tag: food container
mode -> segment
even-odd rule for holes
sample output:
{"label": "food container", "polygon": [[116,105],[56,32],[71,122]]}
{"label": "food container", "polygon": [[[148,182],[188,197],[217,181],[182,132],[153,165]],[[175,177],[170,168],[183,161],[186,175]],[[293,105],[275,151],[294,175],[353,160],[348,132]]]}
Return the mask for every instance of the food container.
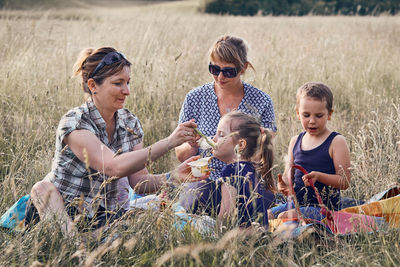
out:
{"label": "food container", "polygon": [[204,150],[208,150],[214,148],[216,145],[214,141],[209,137],[204,137],[200,138],[197,142],[200,148]]}
{"label": "food container", "polygon": [[196,177],[200,177],[204,175],[209,171],[208,167],[208,163],[209,163],[212,157],[203,157],[205,158],[201,158],[195,161],[189,162],[188,165],[191,166],[191,171],[193,176]]}
{"label": "food container", "polygon": [[212,139],[212,138],[205,136],[198,128],[194,128],[195,132],[201,136],[201,137],[198,141],[199,146],[203,149],[206,150],[210,148],[215,148],[216,144]]}

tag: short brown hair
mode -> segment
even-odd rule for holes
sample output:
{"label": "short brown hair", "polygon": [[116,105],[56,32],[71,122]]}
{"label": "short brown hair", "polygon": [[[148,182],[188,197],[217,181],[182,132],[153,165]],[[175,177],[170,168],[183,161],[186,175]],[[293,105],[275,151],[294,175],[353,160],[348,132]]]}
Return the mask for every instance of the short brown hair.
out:
{"label": "short brown hair", "polygon": [[87,48],[82,50],[79,55],[77,60],[74,65],[73,70],[73,75],[75,76],[82,75],[82,88],[85,93],[91,94],[87,84],[89,78],[92,78],[96,83],[101,85],[106,78],[118,73],[126,66],[130,67],[131,64],[126,58],[122,57],[122,59],[115,63],[108,65],[106,65],[100,70],[92,77],[91,76],[102,59],[108,54],[112,52],[117,52],[117,50],[111,47],[102,47],[97,49],[91,48]]}
{"label": "short brown hair", "polygon": [[218,59],[225,62],[234,64],[238,71],[243,70],[246,63],[253,69],[254,68],[247,58],[248,47],[243,39],[233,36],[228,35],[224,35],[219,37],[215,43],[210,49],[209,53],[209,57],[210,61],[214,61]]}
{"label": "short brown hair", "polygon": [[326,108],[327,108],[329,112],[333,111],[333,95],[331,90],[328,86],[321,82],[307,82],[299,88],[298,87],[296,98],[296,109],[298,109],[299,102],[301,97],[305,97],[305,96],[317,99],[321,101],[326,101]]}

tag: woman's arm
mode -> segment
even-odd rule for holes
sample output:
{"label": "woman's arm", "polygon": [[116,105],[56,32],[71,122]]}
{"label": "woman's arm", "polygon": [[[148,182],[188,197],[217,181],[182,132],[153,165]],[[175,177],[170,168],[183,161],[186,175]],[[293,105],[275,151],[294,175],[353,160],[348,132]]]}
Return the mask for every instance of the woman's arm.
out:
{"label": "woman's arm", "polygon": [[[181,162],[183,162],[189,158],[193,156],[198,154],[199,146],[198,141],[201,137],[196,132],[196,136],[195,140],[184,143],[179,146],[175,148],[175,151],[177,159]],[[189,120],[194,122],[194,119],[191,120]]]}
{"label": "woman's arm", "polygon": [[190,162],[199,159],[200,156],[196,156],[190,158],[182,163],[175,169],[170,172],[170,176],[168,181],[167,181],[166,174],[149,174],[146,168],[143,169],[133,174],[128,177],[130,186],[134,189],[134,191],[140,194],[146,194],[155,192],[161,188],[161,186],[169,182],[174,183],[178,183],[198,181],[204,180],[209,177],[209,173],[201,177],[193,177],[191,173],[191,167],[187,164]]}
{"label": "woman's arm", "polygon": [[[198,100],[195,94],[194,95],[192,91],[186,95],[183,103],[182,104],[179,117],[179,122],[192,121],[196,121],[193,119],[197,117],[195,115],[194,113],[197,109],[197,107],[194,107],[192,103],[198,103]],[[179,161],[182,162],[198,153],[199,146],[198,146],[197,142],[191,142],[189,143],[184,143],[177,147],[175,149],[176,156]]]}
{"label": "woman's arm", "polygon": [[333,140],[329,150],[329,152],[333,160],[334,165],[336,174],[328,174],[320,172],[313,171],[308,174],[303,176],[303,180],[306,186],[310,186],[308,180],[312,179],[314,183],[317,181],[336,188],[344,190],[348,188],[350,183],[351,176],[350,171],[350,152],[344,137],[338,134]]}
{"label": "woman's arm", "polygon": [[129,183],[131,187],[134,191],[135,192],[139,194],[147,194],[156,192],[166,181],[166,177],[165,174],[153,175],[148,173],[148,170],[145,168],[133,174],[128,177]]}
{"label": "woman's arm", "polygon": [[182,162],[191,157],[192,156],[196,155],[198,152],[199,147],[196,141],[195,143],[192,142],[190,143],[184,143],[181,145],[175,148],[175,151],[177,159],[181,162]]}
{"label": "woman's arm", "polygon": [[82,162],[87,162],[90,167],[108,176],[124,177],[143,169],[148,161],[153,161],[157,159],[173,148],[185,142],[192,141],[196,138],[193,128],[197,126],[192,120],[179,125],[169,137],[157,142],[149,147],[121,154],[117,156],[106,146],[91,132],[87,130],[75,130],[65,137],[63,141]]}

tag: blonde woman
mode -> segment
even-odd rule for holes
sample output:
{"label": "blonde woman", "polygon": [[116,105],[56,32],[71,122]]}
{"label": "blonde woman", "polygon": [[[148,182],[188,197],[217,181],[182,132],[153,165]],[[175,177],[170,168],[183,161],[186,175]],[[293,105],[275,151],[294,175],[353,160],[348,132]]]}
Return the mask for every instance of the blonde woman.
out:
{"label": "blonde woman", "polygon": [[[238,110],[254,116],[258,118],[262,127],[270,129],[274,132],[276,131],[275,118],[273,104],[269,95],[242,80],[241,77],[249,67],[254,69],[247,57],[248,48],[245,41],[238,37],[225,35],[218,38],[211,48],[209,54],[209,60],[208,69],[214,81],[195,88],[187,94],[180,112],[179,122],[182,123],[194,119],[200,131],[209,136],[214,136],[220,119],[224,115],[232,110]],[[181,195],[181,204],[190,211],[196,211],[199,204],[201,205],[206,201],[209,191],[214,189],[209,187],[213,183],[192,183],[185,189],[185,194]],[[192,156],[202,152],[197,142],[186,142],[175,149],[177,157],[181,162]],[[226,164],[214,158],[209,166],[216,171],[212,172],[208,181],[210,182],[220,177],[220,173],[222,169]],[[200,197],[202,200],[198,201]]]}

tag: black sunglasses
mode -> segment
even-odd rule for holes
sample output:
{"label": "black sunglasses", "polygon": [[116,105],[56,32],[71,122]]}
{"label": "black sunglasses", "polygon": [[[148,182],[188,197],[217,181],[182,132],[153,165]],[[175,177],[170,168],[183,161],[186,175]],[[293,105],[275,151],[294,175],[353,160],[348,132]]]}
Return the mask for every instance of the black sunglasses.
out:
{"label": "black sunglasses", "polygon": [[91,78],[95,76],[97,72],[101,70],[104,66],[113,64],[118,62],[123,59],[127,60],[126,59],[125,57],[122,53],[118,52],[111,52],[107,54],[106,54],[100,62],[96,67],[92,74],[91,74],[89,78]]}
{"label": "black sunglasses", "polygon": [[225,76],[227,78],[233,78],[237,76],[238,74],[238,70],[234,67],[230,67],[222,68],[222,70],[219,66],[209,63],[209,72],[213,75],[218,76],[222,71],[223,76]]}

